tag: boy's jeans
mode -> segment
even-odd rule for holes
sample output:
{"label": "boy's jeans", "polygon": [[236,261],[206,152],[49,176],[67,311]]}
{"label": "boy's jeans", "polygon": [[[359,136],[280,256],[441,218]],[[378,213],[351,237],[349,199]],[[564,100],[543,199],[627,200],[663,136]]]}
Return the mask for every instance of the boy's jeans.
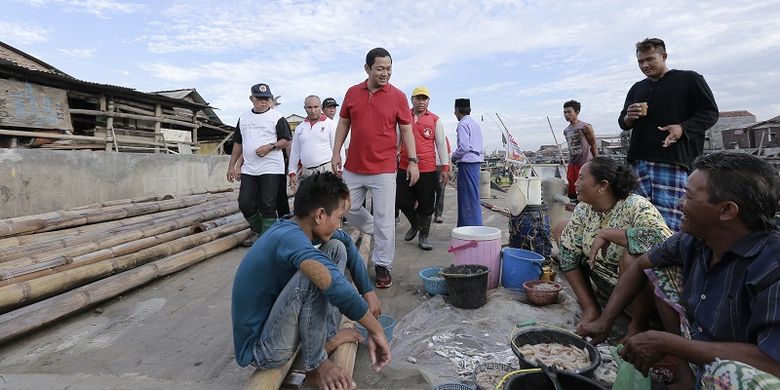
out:
{"label": "boy's jeans", "polygon": [[[300,343],[306,371],[314,370],[328,357],[324,349],[326,341],[335,335],[341,314],[337,308],[329,303],[321,291],[299,270],[287,284],[277,299],[270,313],[254,351],[254,358],[252,365],[257,368],[273,368],[281,366],[291,359]],[[338,267],[343,274],[345,270],[347,256],[344,244],[337,240],[330,240],[321,246],[320,250],[328,256]]]}

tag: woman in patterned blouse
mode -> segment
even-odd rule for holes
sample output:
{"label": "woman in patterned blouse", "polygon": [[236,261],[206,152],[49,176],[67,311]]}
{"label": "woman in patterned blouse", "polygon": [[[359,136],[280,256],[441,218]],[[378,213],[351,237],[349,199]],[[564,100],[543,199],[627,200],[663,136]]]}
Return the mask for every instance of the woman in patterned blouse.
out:
{"label": "woman in patterned blouse", "polygon": [[[631,260],[672,235],[660,213],[646,198],[632,193],[638,182],[636,174],[629,168],[609,158],[600,156],[594,158],[583,166],[575,185],[579,203],[575,209],[571,219],[564,229],[559,244],[560,269],[571,286],[582,309],[581,324],[599,318],[602,303],[606,303],[614,288],[621,272]],[[649,288],[633,302],[631,309],[632,318],[625,338],[647,329],[650,315],[654,309],[652,292]]]}

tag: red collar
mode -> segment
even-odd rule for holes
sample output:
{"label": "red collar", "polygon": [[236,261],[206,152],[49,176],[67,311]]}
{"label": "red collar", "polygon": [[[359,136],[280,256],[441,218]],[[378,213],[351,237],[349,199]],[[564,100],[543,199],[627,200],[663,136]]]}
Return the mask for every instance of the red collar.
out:
{"label": "red collar", "polygon": [[[388,82],[375,92],[372,93],[376,93],[382,91],[388,92],[390,87],[390,83]],[[361,84],[362,88],[370,91],[370,90],[368,87],[367,82],[368,80],[367,79],[362,83]]]}
{"label": "red collar", "polygon": [[310,124],[312,127],[315,123],[325,121],[327,118],[327,116],[323,114],[321,114],[320,118],[315,122],[313,122],[309,121],[308,117],[304,120],[305,122]]}
{"label": "red collar", "polygon": [[418,115],[414,112],[414,108],[411,108],[410,110],[413,116],[419,116],[428,115],[430,114],[429,110],[425,109],[427,110],[423,113],[419,115]]}

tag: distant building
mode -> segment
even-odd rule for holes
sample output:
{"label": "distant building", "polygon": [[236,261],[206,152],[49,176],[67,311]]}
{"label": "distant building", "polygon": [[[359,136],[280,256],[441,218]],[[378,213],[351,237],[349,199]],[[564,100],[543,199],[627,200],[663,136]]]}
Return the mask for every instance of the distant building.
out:
{"label": "distant building", "polygon": [[[205,99],[199,94],[195,88],[182,89],[165,91],[157,91],[151,93],[204,105],[204,109],[197,112],[197,120],[199,120],[202,128],[206,128],[212,130],[211,132],[197,135],[200,148],[198,154],[210,154],[219,153],[220,144],[225,142],[226,137],[232,138],[232,134],[236,127],[224,124],[215,112],[215,108],[211,107]],[[177,115],[184,117],[191,114],[184,109],[177,107],[173,107],[173,111]],[[166,137],[169,137],[165,130],[162,130]]]}
{"label": "distant building", "polygon": [[194,89],[148,93],[125,87],[91,82],[75,78],[32,56],[0,41],[0,147],[20,148],[77,149],[134,152],[165,153],[204,153],[206,144],[214,144],[210,151],[216,151],[233,132],[235,128],[223,124],[212,109]]}
{"label": "distant building", "polygon": [[599,155],[608,156],[625,156],[627,150],[622,143],[622,134],[615,134],[611,135],[596,135],[596,141],[597,151]]}
{"label": "distant building", "polygon": [[566,144],[561,145],[549,144],[541,145],[539,149],[536,153],[536,157],[532,160],[537,163],[559,163],[561,159],[561,153],[566,157],[568,153]]}
{"label": "distant building", "polygon": [[[749,112],[742,109],[738,111],[724,111],[719,113],[719,118],[715,125],[706,132],[705,139],[705,149],[719,150],[724,148],[729,149],[734,147],[729,147],[728,142],[724,142],[724,138],[721,133],[725,130],[735,130],[742,129],[749,125],[756,123],[756,116]],[[737,142],[730,138],[730,142]]]}
{"label": "distant building", "polygon": [[286,117],[286,118],[292,130],[294,131],[296,127],[306,119],[305,117],[296,114],[292,114]]}
{"label": "distant building", "polygon": [[721,131],[724,147],[724,149],[758,149],[775,148],[780,147],[780,140],[777,139],[780,134],[780,115],[768,120],[756,123],[744,125],[734,125],[734,127],[725,129]]}

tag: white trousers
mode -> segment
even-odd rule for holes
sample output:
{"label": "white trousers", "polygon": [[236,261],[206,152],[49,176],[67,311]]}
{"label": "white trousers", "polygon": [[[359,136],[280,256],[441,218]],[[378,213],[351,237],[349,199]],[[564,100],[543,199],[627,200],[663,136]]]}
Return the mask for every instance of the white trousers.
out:
{"label": "white trousers", "polygon": [[[367,175],[359,174],[344,170],[342,176],[349,189],[351,197],[351,207],[346,216],[348,221],[362,232],[368,234],[372,234],[374,239],[374,246],[372,254],[372,260],[375,265],[391,268],[395,252],[395,219],[396,173],[377,174]],[[372,195],[373,215],[362,205],[370,189]]]}

